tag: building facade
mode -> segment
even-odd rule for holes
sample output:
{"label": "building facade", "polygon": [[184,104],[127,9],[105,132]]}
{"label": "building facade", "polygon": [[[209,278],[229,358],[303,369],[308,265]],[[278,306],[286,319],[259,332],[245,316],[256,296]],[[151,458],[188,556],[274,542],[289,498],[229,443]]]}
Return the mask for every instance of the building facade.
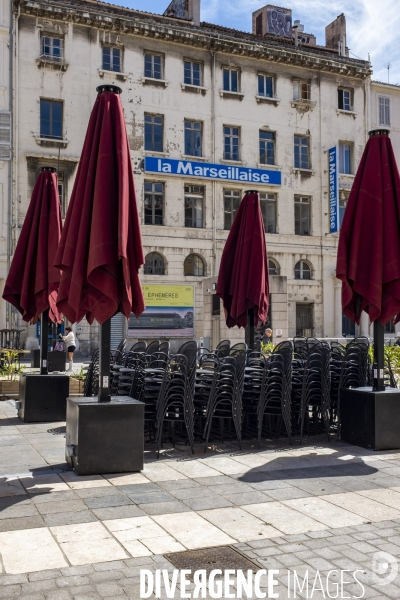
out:
{"label": "building facade", "polygon": [[[12,248],[12,241],[17,232],[16,228],[12,229],[12,221],[11,216],[16,200],[16,196],[12,194],[12,98],[13,77],[12,62],[12,0],[0,3],[0,201],[1,209],[0,232],[0,296],[2,292],[10,263]],[[11,322],[11,312],[4,300],[0,297],[0,329],[9,327]]]}
{"label": "building facade", "polygon": [[[348,58],[344,15],[327,27],[326,46],[319,46],[297,21],[292,26],[290,10],[267,6],[253,14],[253,34],[200,22],[200,0],[173,1],[164,15],[154,15],[89,0],[13,0],[15,67],[13,106],[19,120],[14,125],[14,202],[18,203],[17,226],[23,220],[40,167],[50,165],[58,167],[61,203],[65,215],[97,86],[112,83],[120,87],[130,145],[146,259],[142,275],[143,284],[194,285],[194,338],[209,337],[213,344],[224,338],[243,339],[243,330],[226,330],[223,311],[213,296],[221,256],[229,229],[245,189],[259,189],[265,226],[271,285],[271,325],[276,339],[296,336],[339,337],[353,330],[342,316],[339,283],[334,276],[339,233],[331,232],[329,156],[333,146],[337,149],[339,211],[335,218],[340,221],[371,124],[375,122],[370,62]],[[97,342],[97,330],[81,322],[77,328],[83,350],[91,351]],[[33,344],[36,332],[29,328],[28,337]]]}

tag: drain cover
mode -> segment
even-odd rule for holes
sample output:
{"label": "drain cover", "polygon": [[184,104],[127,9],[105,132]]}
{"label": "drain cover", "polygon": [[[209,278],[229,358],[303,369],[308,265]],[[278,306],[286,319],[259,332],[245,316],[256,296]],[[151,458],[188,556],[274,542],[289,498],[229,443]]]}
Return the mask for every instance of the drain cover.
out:
{"label": "drain cover", "polygon": [[[207,570],[207,577],[211,571],[215,569],[219,569],[223,571],[229,569],[246,571],[250,569],[255,572],[261,568],[255,564],[231,547],[218,547],[191,551],[187,551],[167,554],[163,555],[178,569],[181,570],[186,569],[191,570],[192,574],[197,570]],[[191,574],[188,579],[193,579]]]}

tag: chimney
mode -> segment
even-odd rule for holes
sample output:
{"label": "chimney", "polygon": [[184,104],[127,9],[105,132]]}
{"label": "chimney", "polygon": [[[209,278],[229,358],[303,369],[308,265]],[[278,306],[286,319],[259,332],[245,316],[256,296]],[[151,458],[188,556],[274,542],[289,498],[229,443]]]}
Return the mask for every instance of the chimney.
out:
{"label": "chimney", "polygon": [[252,13],[252,33],[261,36],[265,36],[266,34],[290,38],[292,37],[292,10],[271,5],[267,5]]}
{"label": "chimney", "polygon": [[327,48],[330,48],[339,52],[339,55],[348,56],[348,49],[346,45],[346,19],[343,13],[325,28],[326,41],[325,44]]}
{"label": "chimney", "polygon": [[172,0],[163,15],[185,20],[191,21],[193,25],[200,26],[200,6],[201,0]]}

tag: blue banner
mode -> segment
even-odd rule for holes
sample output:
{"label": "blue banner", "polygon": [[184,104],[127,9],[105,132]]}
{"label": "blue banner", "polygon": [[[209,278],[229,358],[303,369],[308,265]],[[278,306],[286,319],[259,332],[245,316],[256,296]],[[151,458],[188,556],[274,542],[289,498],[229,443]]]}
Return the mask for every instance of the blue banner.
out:
{"label": "blue banner", "polygon": [[144,160],[144,169],[146,173],[153,173],[169,175],[180,175],[186,177],[191,177],[248,183],[271,185],[281,185],[281,172],[273,170],[249,168],[238,166],[231,166],[200,162],[151,157],[146,156]]}
{"label": "blue banner", "polygon": [[328,150],[329,156],[329,202],[330,208],[329,212],[330,222],[330,233],[339,232],[339,196],[338,173],[338,154],[337,145]]}

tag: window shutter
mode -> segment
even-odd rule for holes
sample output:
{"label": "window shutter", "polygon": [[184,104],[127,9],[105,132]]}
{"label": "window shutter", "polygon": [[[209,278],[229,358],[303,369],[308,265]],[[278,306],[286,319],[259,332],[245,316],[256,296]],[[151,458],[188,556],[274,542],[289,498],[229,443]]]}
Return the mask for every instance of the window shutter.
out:
{"label": "window shutter", "polygon": [[385,124],[388,126],[390,126],[390,100],[389,98],[385,98]]}
{"label": "window shutter", "polygon": [[11,160],[11,112],[7,111],[0,111],[0,160],[2,161]]}
{"label": "window shutter", "polygon": [[390,98],[383,97],[379,97],[379,124],[381,125],[390,126]]}

